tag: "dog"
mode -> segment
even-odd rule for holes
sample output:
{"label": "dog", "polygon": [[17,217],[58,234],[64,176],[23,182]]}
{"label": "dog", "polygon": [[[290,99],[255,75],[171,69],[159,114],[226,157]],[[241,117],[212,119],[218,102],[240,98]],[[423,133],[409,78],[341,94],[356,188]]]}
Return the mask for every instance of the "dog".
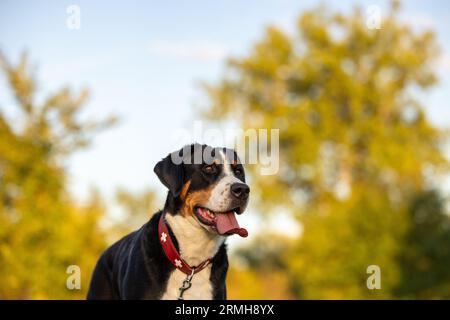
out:
{"label": "dog", "polygon": [[195,143],[170,154],[155,165],[154,171],[168,191],[163,210],[156,213],[138,230],[126,236],[107,249],[100,257],[93,272],[87,299],[180,299],[223,300],[227,298],[226,279],[228,264],[226,238],[234,233],[246,238],[248,231],[240,227],[234,215],[243,213],[247,207],[250,189],[246,183],[244,169],[235,151],[227,148],[215,148]]}

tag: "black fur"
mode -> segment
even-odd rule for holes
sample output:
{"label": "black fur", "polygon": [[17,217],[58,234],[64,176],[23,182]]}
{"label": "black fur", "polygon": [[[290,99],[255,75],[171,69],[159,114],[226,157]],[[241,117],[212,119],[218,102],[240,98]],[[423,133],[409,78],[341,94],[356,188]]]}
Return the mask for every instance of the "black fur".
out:
{"label": "black fur", "polygon": [[[87,299],[160,299],[165,291],[168,279],[174,268],[165,255],[158,239],[158,221],[163,211],[159,211],[144,225],[138,230],[126,236],[107,249],[100,258],[93,273]],[[179,196],[183,185],[187,180],[191,180],[189,191],[199,190],[206,187],[221,177],[220,169],[215,175],[205,175],[201,169],[204,164],[173,164],[169,156],[158,162],[154,170],[163,184],[169,189],[164,208],[166,212],[176,214],[183,204]],[[225,281],[228,268],[228,261],[225,242],[213,258],[210,279],[213,290],[213,299],[226,299],[226,285]],[[176,152],[183,156],[183,152],[193,154],[199,150],[203,150],[209,146],[195,144]],[[178,243],[169,225],[167,225],[173,241],[178,250]],[[239,162],[240,178],[245,181],[243,169]]]}
{"label": "black fur", "polygon": [[[170,273],[174,270],[174,266],[170,263],[162,249],[158,237],[158,223],[162,210],[153,216],[147,223],[138,230],[124,237],[105,251],[98,261],[93,274],[87,299],[160,299],[165,290]],[[210,279],[213,289],[213,299],[226,299],[226,289],[225,280],[228,267],[228,261],[225,244],[223,244],[213,259]],[[178,250],[178,244],[175,237],[168,226],[170,234]]]}

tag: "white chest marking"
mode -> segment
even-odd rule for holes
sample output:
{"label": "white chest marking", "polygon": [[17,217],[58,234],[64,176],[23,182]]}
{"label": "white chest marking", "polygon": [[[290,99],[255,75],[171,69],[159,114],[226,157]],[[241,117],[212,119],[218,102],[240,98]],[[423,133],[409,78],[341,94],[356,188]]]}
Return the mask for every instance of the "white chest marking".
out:
{"label": "white chest marking", "polygon": [[[191,287],[183,293],[183,299],[188,300],[212,300],[213,289],[210,280],[211,269],[211,265],[210,265],[193,276],[191,283]],[[179,289],[186,277],[186,274],[177,269],[171,273],[169,277],[166,290],[161,299],[164,300],[173,300],[178,299],[180,293]]]}
{"label": "white chest marking", "polygon": [[[174,215],[167,214],[166,219],[176,237],[179,244],[181,257],[191,266],[196,266],[208,258],[213,257],[222,243],[224,242],[225,238],[210,233],[200,226],[194,217],[184,217],[180,214]],[[207,300],[212,299],[213,290],[210,278],[211,270],[212,266],[210,265],[205,268],[193,276],[191,283],[191,287],[183,293],[183,299],[189,299]],[[160,299],[167,300],[178,299],[180,293],[179,289],[187,275],[176,268],[170,275],[168,281],[166,290]]]}

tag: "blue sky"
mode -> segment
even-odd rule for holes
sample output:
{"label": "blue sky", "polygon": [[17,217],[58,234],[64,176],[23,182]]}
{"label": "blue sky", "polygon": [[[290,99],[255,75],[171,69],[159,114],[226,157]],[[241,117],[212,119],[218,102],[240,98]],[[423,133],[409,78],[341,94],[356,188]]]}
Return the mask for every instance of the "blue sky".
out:
{"label": "blue sky", "polygon": [[[148,186],[161,190],[152,169],[157,160],[175,149],[169,133],[172,127],[192,128],[192,121],[197,119],[192,107],[201,103],[204,97],[198,83],[202,81],[213,81],[221,76],[226,56],[244,54],[262,34],[265,26],[273,24],[288,30],[293,28],[296,18],[301,11],[316,5],[317,1],[272,0],[164,1],[47,1],[0,0],[0,48],[8,58],[16,61],[21,52],[28,50],[32,60],[38,67],[38,75],[43,92],[51,92],[66,84],[75,89],[87,87],[92,91],[92,96],[86,108],[85,117],[103,117],[109,114],[117,114],[122,122],[113,129],[99,135],[92,147],[73,156],[68,164],[71,190],[82,199],[87,195],[90,186],[96,186],[109,198],[119,185],[136,192]],[[449,1],[417,1],[404,1],[402,18],[418,28],[430,27],[436,30],[442,50],[442,57],[437,67],[441,82],[436,88],[423,97],[431,120],[442,127],[450,124],[450,51],[450,20],[447,16],[450,8]],[[81,8],[81,30],[69,30],[66,26],[66,7],[75,4]],[[329,8],[347,12],[356,1],[323,1]],[[0,90],[0,105],[10,111],[9,115],[13,119],[11,100],[4,90]],[[386,9],[387,1],[357,1],[363,9],[372,4]]]}

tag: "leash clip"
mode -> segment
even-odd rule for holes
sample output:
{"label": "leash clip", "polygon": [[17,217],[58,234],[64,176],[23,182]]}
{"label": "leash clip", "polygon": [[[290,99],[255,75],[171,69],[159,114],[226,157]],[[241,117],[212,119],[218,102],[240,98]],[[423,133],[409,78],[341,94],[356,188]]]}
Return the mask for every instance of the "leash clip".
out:
{"label": "leash clip", "polygon": [[179,289],[180,293],[178,299],[179,300],[184,300],[183,296],[184,292],[185,291],[189,289],[192,285],[192,279],[195,272],[195,268],[193,268],[191,274],[187,276],[183,282],[181,287]]}

